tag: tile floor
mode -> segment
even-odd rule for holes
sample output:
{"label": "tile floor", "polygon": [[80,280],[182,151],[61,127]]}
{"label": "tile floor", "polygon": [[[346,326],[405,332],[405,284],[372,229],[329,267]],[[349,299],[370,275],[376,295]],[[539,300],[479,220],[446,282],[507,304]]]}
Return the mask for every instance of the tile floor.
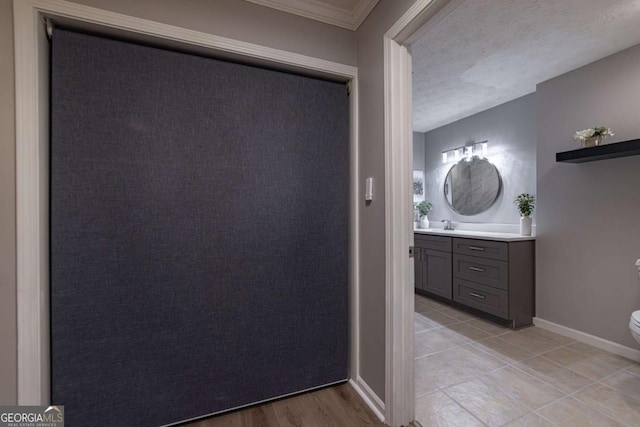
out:
{"label": "tile floor", "polygon": [[416,294],[415,333],[415,362],[416,418],[423,427],[442,426],[572,426],[640,426],[640,364],[596,348],[536,327],[532,327],[514,331]]}

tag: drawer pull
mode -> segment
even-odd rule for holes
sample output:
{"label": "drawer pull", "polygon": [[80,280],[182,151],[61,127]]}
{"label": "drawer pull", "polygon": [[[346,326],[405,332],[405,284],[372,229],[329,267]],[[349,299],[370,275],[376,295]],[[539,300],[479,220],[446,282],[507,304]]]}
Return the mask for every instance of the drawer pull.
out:
{"label": "drawer pull", "polygon": [[486,270],[482,268],[471,266],[470,265],[469,270],[470,270],[478,272],[485,272]]}
{"label": "drawer pull", "polygon": [[485,248],[483,247],[473,246],[469,246],[468,248],[469,250],[478,251],[485,251]]}
{"label": "drawer pull", "polygon": [[474,292],[470,292],[469,294],[474,297],[481,299],[485,299],[485,296]]}

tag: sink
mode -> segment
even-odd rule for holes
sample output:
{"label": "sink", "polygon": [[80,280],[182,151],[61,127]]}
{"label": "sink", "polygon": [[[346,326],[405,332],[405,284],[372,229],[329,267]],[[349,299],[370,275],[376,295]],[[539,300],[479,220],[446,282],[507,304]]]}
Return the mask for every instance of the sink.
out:
{"label": "sink", "polygon": [[467,237],[472,238],[479,238],[510,241],[515,240],[535,240],[535,237],[527,236],[521,236],[521,234],[489,231],[482,231],[458,229],[450,230],[445,230],[441,228],[430,228],[424,229],[415,227],[414,232],[445,236]]}

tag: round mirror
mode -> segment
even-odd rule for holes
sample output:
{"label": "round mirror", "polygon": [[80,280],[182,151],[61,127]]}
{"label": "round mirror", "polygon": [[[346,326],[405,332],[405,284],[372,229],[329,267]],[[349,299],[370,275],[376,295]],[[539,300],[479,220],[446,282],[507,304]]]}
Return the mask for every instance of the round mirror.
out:
{"label": "round mirror", "polygon": [[495,202],[499,195],[501,190],[501,177],[496,167],[487,160],[478,157],[474,157],[470,160],[464,159],[460,161],[451,168],[446,176],[444,188],[445,197],[450,207],[456,212],[462,215],[475,215],[484,212]]}

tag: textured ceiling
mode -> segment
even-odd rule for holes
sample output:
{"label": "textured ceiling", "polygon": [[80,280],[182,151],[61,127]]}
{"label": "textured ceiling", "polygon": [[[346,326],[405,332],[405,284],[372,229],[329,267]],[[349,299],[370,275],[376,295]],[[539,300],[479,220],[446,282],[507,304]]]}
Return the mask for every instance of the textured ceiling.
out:
{"label": "textured ceiling", "polygon": [[640,0],[453,0],[451,8],[428,24],[420,38],[412,45],[413,67],[413,122],[415,131],[425,132],[535,91],[536,84],[554,77],[624,49],[640,43]]}
{"label": "textured ceiling", "polygon": [[247,1],[305,17],[352,30],[356,30],[370,12],[380,0],[245,0]]}

